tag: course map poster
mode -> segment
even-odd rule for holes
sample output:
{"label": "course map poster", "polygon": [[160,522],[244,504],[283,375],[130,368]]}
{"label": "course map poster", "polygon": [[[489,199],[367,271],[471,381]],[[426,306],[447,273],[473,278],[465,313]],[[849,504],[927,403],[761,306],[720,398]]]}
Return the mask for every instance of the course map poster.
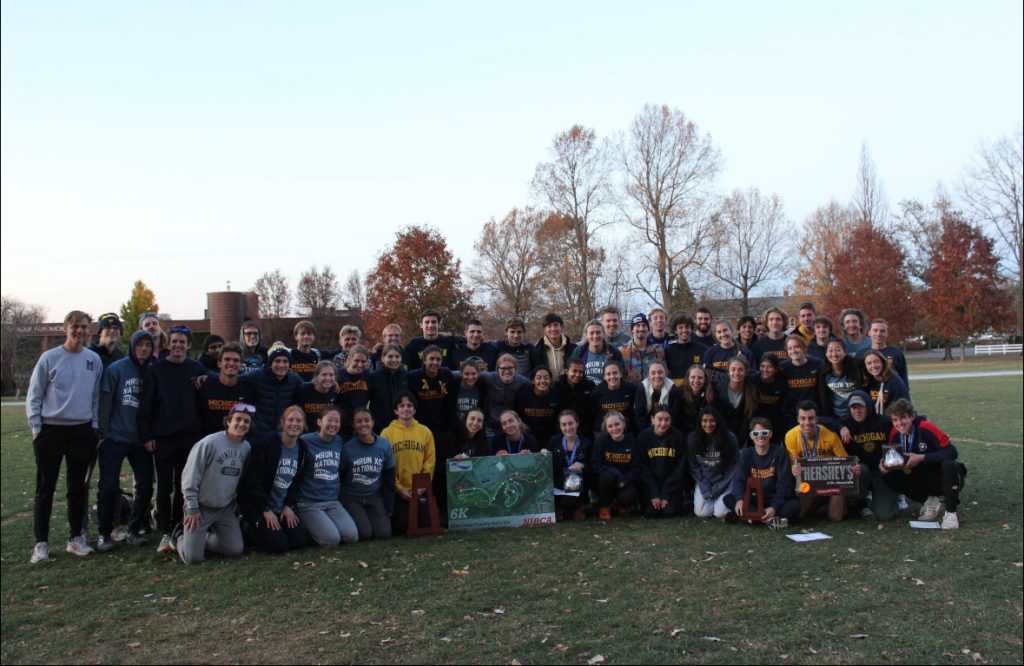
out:
{"label": "course map poster", "polygon": [[521,455],[472,457],[462,461],[448,460],[447,474],[449,529],[455,530],[547,524],[555,523],[552,460],[550,453]]}

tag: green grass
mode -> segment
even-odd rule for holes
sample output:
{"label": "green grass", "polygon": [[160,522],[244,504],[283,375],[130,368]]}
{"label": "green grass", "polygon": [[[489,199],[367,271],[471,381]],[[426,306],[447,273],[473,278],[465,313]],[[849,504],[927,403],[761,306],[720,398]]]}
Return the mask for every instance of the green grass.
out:
{"label": "green grass", "polygon": [[[79,559],[59,551],[46,565],[30,566],[31,517],[13,515],[31,504],[17,484],[30,488],[34,471],[21,412],[3,411],[2,659],[4,663],[81,661],[107,663],[190,661],[222,663],[284,662],[465,663],[583,663],[600,653],[608,662],[827,663],[1022,663],[1022,448],[971,441],[957,444],[970,469],[958,532],[914,531],[903,520],[882,524],[853,520],[834,526],[821,522],[809,526],[834,536],[828,541],[798,545],[764,529],[691,519],[657,522],[632,519],[447,535],[419,540],[400,539],[325,550],[311,549],[281,557],[248,554],[237,562],[214,559],[195,568],[156,554],[151,547]],[[966,380],[920,382],[912,387],[917,405],[957,438],[1021,442],[1021,381],[1015,377]],[[62,506],[57,506],[52,524],[55,537],[66,529]],[[971,415],[995,422],[988,430],[969,420]]]}
{"label": "green grass", "polygon": [[911,374],[935,374],[965,372],[976,372],[1010,370],[1020,371],[1024,366],[1024,359],[1019,355],[968,357],[962,364],[959,360],[958,352],[954,352],[954,360],[948,361],[932,358],[919,358],[912,353],[907,355],[908,369]]}

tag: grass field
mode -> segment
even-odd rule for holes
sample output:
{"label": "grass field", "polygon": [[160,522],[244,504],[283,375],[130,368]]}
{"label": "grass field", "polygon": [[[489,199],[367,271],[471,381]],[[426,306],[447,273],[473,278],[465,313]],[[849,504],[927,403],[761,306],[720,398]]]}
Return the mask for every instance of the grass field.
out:
{"label": "grass field", "polygon": [[[29,566],[34,468],[22,411],[7,407],[2,414],[2,648],[2,662],[166,662],[585,663],[601,654],[607,662],[836,663],[1022,663],[1022,542],[1022,383],[1020,377],[922,381],[912,387],[917,406],[953,436],[970,470],[957,532],[911,531],[905,519],[883,524],[852,519],[836,527],[822,522],[810,525],[835,537],[826,541],[798,545],[766,530],[687,518],[663,523],[633,519],[447,535],[428,539],[368,543],[340,549],[303,551],[283,557],[247,555],[239,561],[212,560],[195,568],[156,554],[151,548],[78,558],[58,552],[48,564]],[[59,503],[53,521],[55,551],[67,526]]]}

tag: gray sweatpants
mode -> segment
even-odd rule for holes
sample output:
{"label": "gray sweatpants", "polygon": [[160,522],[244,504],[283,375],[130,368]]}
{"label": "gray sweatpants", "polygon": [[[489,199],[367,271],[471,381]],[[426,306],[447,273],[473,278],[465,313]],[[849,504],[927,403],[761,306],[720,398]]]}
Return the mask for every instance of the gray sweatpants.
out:
{"label": "gray sweatpants", "polygon": [[[181,559],[187,564],[197,564],[204,561],[206,549],[228,557],[240,557],[244,551],[244,544],[238,518],[235,514],[234,507],[215,509],[201,506],[200,510],[202,518],[197,531],[185,530],[177,541],[176,547]],[[212,527],[212,532],[207,531]]]}
{"label": "gray sweatpants", "polygon": [[330,501],[297,506],[297,514],[313,541],[322,546],[330,546],[337,545],[342,542],[349,544],[356,543],[359,538],[358,530],[353,520],[338,501]]}
{"label": "gray sweatpants", "polygon": [[389,539],[392,533],[391,520],[386,511],[381,497],[376,496],[371,498],[359,499],[343,499],[343,506],[350,515],[358,530],[359,540],[366,541],[374,539]]}

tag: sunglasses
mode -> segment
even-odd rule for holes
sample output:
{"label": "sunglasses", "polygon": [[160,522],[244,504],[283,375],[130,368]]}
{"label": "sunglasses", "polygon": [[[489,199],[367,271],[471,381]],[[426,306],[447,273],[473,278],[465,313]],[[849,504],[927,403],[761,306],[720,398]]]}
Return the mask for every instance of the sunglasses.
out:
{"label": "sunglasses", "polygon": [[229,415],[240,412],[243,413],[254,414],[256,413],[256,409],[253,405],[245,403],[237,403],[229,410]]}
{"label": "sunglasses", "polygon": [[751,436],[756,437],[769,437],[773,431],[766,429],[760,430],[751,430]]}
{"label": "sunglasses", "polygon": [[181,334],[190,335],[191,333],[190,329],[186,326],[174,326],[169,329],[169,332],[172,334],[176,333]]}

